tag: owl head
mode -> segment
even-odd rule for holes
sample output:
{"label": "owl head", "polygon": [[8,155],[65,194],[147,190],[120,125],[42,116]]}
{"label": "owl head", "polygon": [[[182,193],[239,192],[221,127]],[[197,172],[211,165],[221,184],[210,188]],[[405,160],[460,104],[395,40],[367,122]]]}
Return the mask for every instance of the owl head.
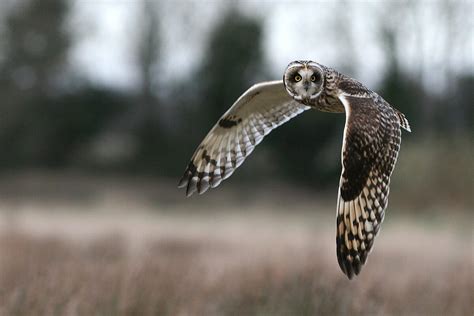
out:
{"label": "owl head", "polygon": [[319,96],[323,88],[324,80],[324,74],[322,68],[317,63],[310,61],[294,61],[289,64],[286,69],[283,78],[284,85],[288,94],[297,101],[307,104],[313,103]]}

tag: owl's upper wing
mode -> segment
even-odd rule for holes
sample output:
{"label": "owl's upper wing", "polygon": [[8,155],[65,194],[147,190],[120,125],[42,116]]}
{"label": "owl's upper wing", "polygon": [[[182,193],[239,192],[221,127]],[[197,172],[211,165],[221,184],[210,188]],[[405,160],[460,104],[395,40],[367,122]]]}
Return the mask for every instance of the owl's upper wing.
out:
{"label": "owl's upper wing", "polygon": [[195,192],[203,193],[211,187],[216,187],[225,179],[229,177],[243,162],[246,158],[270,131],[304,111],[310,108],[293,100],[287,93],[282,81],[272,81],[254,85],[244,93],[220,119],[207,135],[195,151],[187,168],[178,186],[187,188],[187,197]]}
{"label": "owl's upper wing", "polygon": [[342,173],[340,181],[337,209],[336,247],[338,261],[341,269],[350,279],[359,273],[373,245],[374,239],[380,228],[388,201],[390,177],[395,165],[401,143],[401,126],[409,130],[408,122],[401,113],[394,109],[379,96],[360,85],[352,83],[348,86],[343,85],[340,91],[339,99],[344,106],[346,113],[346,121],[342,151]]}

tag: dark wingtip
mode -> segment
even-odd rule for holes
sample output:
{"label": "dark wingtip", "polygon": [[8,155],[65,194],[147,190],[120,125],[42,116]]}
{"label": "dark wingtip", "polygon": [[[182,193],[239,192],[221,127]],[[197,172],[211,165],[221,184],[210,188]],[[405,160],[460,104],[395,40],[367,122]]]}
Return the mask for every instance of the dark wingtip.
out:
{"label": "dark wingtip", "polygon": [[206,192],[210,189],[216,186],[226,177],[230,176],[233,171],[231,170],[227,173],[224,172],[225,176],[221,177],[220,173],[215,174],[212,170],[211,174],[206,171],[198,172],[196,167],[192,161],[191,161],[188,166],[184,173],[183,177],[179,180],[178,184],[178,188],[186,188],[186,196],[188,197],[195,193],[202,194]]}
{"label": "dark wingtip", "polygon": [[362,263],[359,257],[360,256],[353,257],[353,260],[351,261],[345,258],[345,254],[341,253],[337,250],[337,257],[339,266],[342,272],[346,275],[349,280],[351,280],[360,273],[362,267]]}
{"label": "dark wingtip", "polygon": [[362,267],[362,263],[358,257],[354,258],[352,262],[351,262],[347,260],[344,261],[341,267],[341,270],[345,273],[349,280],[355,279],[354,278],[354,277],[358,276],[360,272]]}
{"label": "dark wingtip", "polygon": [[182,188],[186,187],[188,180],[187,176],[186,178],[186,173],[179,181],[177,186],[178,188]]}
{"label": "dark wingtip", "polygon": [[345,269],[342,271],[345,273],[349,280],[352,280],[355,275],[355,272],[351,265],[351,263],[347,261],[344,262]]}
{"label": "dark wingtip", "polygon": [[[179,180],[178,184],[178,188],[186,188],[186,196],[189,197],[194,191],[192,185],[192,181],[194,174],[194,172],[196,169],[194,165],[191,161],[188,165],[181,179]],[[194,186],[195,188],[195,183]]]}
{"label": "dark wingtip", "polygon": [[193,193],[193,191],[190,191],[188,188],[186,191],[186,196],[187,198],[191,196]]}
{"label": "dark wingtip", "polygon": [[193,193],[197,191],[197,182],[196,177],[192,176],[194,175],[192,174],[188,176],[188,180],[186,190],[186,197],[190,197]]}

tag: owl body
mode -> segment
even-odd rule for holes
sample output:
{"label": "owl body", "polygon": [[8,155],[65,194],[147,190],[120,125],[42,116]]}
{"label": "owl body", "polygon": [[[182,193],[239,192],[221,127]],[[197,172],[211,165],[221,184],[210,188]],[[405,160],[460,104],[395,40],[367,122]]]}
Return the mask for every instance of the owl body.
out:
{"label": "owl body", "polygon": [[[318,99],[314,103],[314,108],[320,111],[334,113],[344,113],[344,107],[340,101],[336,96],[338,89],[338,84],[343,77],[343,75],[335,70],[331,68],[318,64],[323,70],[324,76],[324,87],[323,91]],[[313,106],[313,104],[310,105]]]}
{"label": "owl body", "polygon": [[402,127],[410,132],[410,127],[404,115],[393,107],[376,93],[368,89],[360,82],[342,74],[333,69],[311,61],[295,61],[288,65],[283,76],[283,81],[274,81],[257,84],[245,92],[222,117],[197,148],[179,184],[180,187],[185,187],[188,196],[195,192],[202,193],[217,186],[237,169],[263,139],[272,130],[299,114],[309,109],[316,109],[323,112],[346,113],[346,121],[343,134],[341,162],[342,170],[339,186],[336,214],[336,250],[338,262],[341,269],[350,279],[359,273],[373,247],[374,239],[384,218],[388,200],[390,177],[393,171],[400,147]]}

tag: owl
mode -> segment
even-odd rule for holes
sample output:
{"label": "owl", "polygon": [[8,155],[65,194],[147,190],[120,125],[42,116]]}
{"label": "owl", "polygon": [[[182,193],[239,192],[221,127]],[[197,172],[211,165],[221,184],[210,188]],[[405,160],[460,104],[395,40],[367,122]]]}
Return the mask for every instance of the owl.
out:
{"label": "owl", "polygon": [[185,188],[187,197],[196,192],[201,194],[217,186],[238,168],[267,134],[292,118],[309,109],[346,114],[342,145],[342,171],[339,184],[336,212],[336,252],[339,265],[344,274],[350,279],[359,274],[373,246],[375,237],[379,231],[387,208],[390,178],[395,165],[400,148],[401,138],[401,128],[410,131],[410,126],[405,116],[376,93],[367,88],[359,82],[330,68],[312,61],[294,61],[287,66],[282,80],[258,83],[241,95],[210,131],[195,151],[178,186]]}

